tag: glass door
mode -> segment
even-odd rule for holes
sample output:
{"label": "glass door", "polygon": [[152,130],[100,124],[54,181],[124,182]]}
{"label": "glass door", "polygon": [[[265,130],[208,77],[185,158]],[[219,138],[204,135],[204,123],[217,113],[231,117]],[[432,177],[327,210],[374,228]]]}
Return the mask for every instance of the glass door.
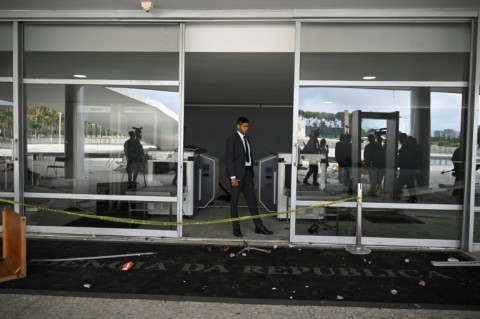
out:
{"label": "glass door", "polygon": [[178,237],[179,229],[176,225],[188,211],[182,211],[193,192],[188,192],[183,162],[183,150],[180,136],[183,125],[181,113],[183,101],[181,83],[181,30],[178,24],[64,24],[25,24],[25,60],[24,75],[26,144],[25,157],[25,176],[33,176],[25,185],[25,196],[27,204],[27,220],[33,231],[61,233],[112,235]]}
{"label": "glass door", "polygon": [[[454,153],[463,159],[468,107],[466,93],[468,74],[466,67],[450,68],[441,61],[447,57],[460,66],[468,66],[468,59],[470,31],[469,23],[435,24],[428,25],[415,23],[353,23],[305,23],[297,26],[297,63],[298,71],[294,126],[291,195],[293,212],[291,220],[291,241],[345,244],[355,244],[358,196],[362,198],[363,243],[372,244],[459,247],[462,230],[463,209],[460,191],[465,185],[449,173]],[[461,47],[443,46],[454,38]],[[412,38],[426,40],[412,42]]]}

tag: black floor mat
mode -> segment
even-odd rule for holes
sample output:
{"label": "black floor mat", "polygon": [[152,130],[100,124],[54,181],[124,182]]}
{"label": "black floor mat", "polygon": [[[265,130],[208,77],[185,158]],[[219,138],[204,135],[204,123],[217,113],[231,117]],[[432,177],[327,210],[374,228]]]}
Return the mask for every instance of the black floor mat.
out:
{"label": "black floor mat", "polygon": [[[430,261],[444,261],[452,257],[462,260],[467,260],[463,253],[439,251],[392,251],[376,250],[365,256],[353,255],[343,250],[323,249],[271,248],[271,254],[252,250],[244,255],[230,257],[239,251],[241,247],[174,245],[80,241],[28,240],[28,261],[27,278],[0,283],[0,291],[24,290],[43,291],[120,294],[155,295],[166,295],[187,297],[254,299],[261,303],[276,300],[325,302],[326,301],[417,304],[476,306],[480,305],[480,272],[478,267],[433,267]],[[90,258],[77,260],[47,261],[42,259],[91,257],[147,253],[155,254],[97,259]],[[121,266],[130,260],[135,264],[129,271],[120,271]]]}

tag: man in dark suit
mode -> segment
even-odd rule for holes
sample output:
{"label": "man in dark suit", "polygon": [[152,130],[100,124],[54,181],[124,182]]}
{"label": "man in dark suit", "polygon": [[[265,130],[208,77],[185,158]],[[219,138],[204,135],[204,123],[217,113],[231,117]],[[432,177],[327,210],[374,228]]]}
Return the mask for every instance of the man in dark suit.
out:
{"label": "man in dark suit", "polygon": [[[230,180],[231,192],[230,213],[232,218],[238,218],[238,203],[240,192],[244,195],[247,205],[252,216],[259,215],[256,198],[254,192],[254,180],[253,159],[251,149],[251,145],[247,134],[249,127],[249,120],[245,117],[238,117],[236,127],[237,131],[228,137],[226,145],[226,172],[227,176]],[[255,225],[255,233],[270,235],[274,233],[267,229],[260,218],[255,218],[253,221]],[[238,220],[233,222],[233,235],[239,237],[243,237]]]}

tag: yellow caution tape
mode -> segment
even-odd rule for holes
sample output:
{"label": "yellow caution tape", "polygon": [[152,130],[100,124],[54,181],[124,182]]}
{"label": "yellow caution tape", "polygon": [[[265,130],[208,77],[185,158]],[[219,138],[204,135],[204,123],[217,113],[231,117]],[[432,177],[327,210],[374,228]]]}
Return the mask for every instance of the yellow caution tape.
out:
{"label": "yellow caution tape", "polygon": [[185,226],[200,225],[207,225],[239,221],[243,221],[258,218],[271,217],[283,214],[288,214],[323,207],[329,206],[340,203],[357,199],[357,197],[351,197],[312,206],[298,208],[281,212],[268,213],[251,216],[247,216],[235,218],[230,218],[202,221],[165,222],[157,221],[152,221],[106,216],[92,215],[72,212],[45,207],[37,205],[29,204],[6,199],[0,197],[0,202],[2,202],[13,205],[18,205],[30,208],[34,208],[40,211],[58,213],[72,216],[95,219],[112,222],[156,226],[176,226],[181,225]]}

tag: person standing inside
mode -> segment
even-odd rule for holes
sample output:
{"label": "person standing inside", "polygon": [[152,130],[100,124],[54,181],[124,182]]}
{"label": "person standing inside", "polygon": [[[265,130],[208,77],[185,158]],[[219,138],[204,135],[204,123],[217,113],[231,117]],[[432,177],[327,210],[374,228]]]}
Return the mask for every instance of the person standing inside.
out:
{"label": "person standing inside", "polygon": [[[229,136],[226,143],[226,172],[227,176],[230,180],[231,191],[230,212],[232,218],[238,218],[238,204],[240,193],[243,193],[246,202],[249,209],[250,215],[255,216],[259,214],[258,210],[256,197],[254,191],[254,175],[253,164],[254,162],[251,150],[251,144],[247,135],[249,128],[249,120],[242,116],[237,119],[236,128],[236,132]],[[260,218],[254,218],[253,222],[255,226],[255,233],[270,235],[274,233],[267,229]],[[233,221],[233,235],[237,237],[243,237],[239,221]]]}
{"label": "person standing inside", "polygon": [[461,145],[457,148],[456,148],[452,156],[451,160],[454,166],[454,169],[452,170],[452,174],[455,178],[455,188],[453,190],[452,196],[456,196],[461,195],[460,198],[463,198],[463,192],[461,192],[461,189],[456,188],[457,187],[463,187],[464,173],[464,162],[462,159],[463,150],[462,149],[462,145]]}
{"label": "person standing inside", "polygon": [[341,134],[339,138],[339,140],[335,145],[335,159],[338,165],[338,180],[341,185],[343,182],[344,169],[345,167],[344,160],[345,154],[344,156],[345,150],[345,134]]}
{"label": "person standing inside", "polygon": [[144,152],[140,140],[136,138],[136,135],[134,131],[129,131],[129,138],[124,144],[124,153],[127,159],[126,171],[128,178],[128,188],[132,188],[136,187],[137,182],[136,182],[139,170],[143,167],[143,156]]}
{"label": "person standing inside", "polygon": [[322,189],[324,188],[326,183],[328,183],[327,179],[327,175],[326,173],[329,166],[329,148],[326,142],[326,139],[322,138],[320,141],[319,148],[320,160],[321,174],[321,181],[320,185]]}
{"label": "person standing inside", "polygon": [[343,184],[347,187],[347,191],[349,194],[353,194],[353,187],[352,182],[353,184],[352,175],[352,144],[351,139],[352,139],[350,134],[346,134],[345,136],[344,151],[344,165]]}
{"label": "person standing inside", "polygon": [[[310,136],[310,138],[306,145],[302,151],[303,153],[314,154],[319,154],[320,149],[320,145],[318,139],[319,135],[319,131],[315,130]],[[318,179],[318,172],[319,168],[318,164],[309,163],[309,169],[303,181],[304,185],[311,185],[308,181],[311,175],[312,176],[313,174],[313,179],[312,184],[316,186],[319,186]]]}
{"label": "person standing inside", "polygon": [[369,176],[370,188],[368,192],[370,196],[377,196],[377,192],[378,192],[380,188],[379,177],[379,166],[381,159],[383,156],[383,151],[382,146],[378,144],[374,135],[369,133],[368,138],[369,144],[365,146],[364,151],[364,158],[365,164],[368,170]]}
{"label": "person standing inside", "polygon": [[396,190],[395,199],[400,199],[403,187],[406,185],[410,196],[407,201],[413,203],[417,202],[417,198],[415,188],[415,174],[417,169],[417,165],[418,159],[414,156],[416,155],[415,148],[408,139],[407,134],[401,133],[398,139],[401,146],[398,152],[398,162],[399,172],[396,185]]}
{"label": "person standing inside", "polygon": [[383,180],[384,182],[386,163],[386,153],[385,146],[383,143],[382,132],[383,131],[379,130],[374,133],[376,140],[377,145],[379,152],[379,156],[377,157],[378,177],[378,187],[381,194],[384,190],[383,185],[384,185]]}

